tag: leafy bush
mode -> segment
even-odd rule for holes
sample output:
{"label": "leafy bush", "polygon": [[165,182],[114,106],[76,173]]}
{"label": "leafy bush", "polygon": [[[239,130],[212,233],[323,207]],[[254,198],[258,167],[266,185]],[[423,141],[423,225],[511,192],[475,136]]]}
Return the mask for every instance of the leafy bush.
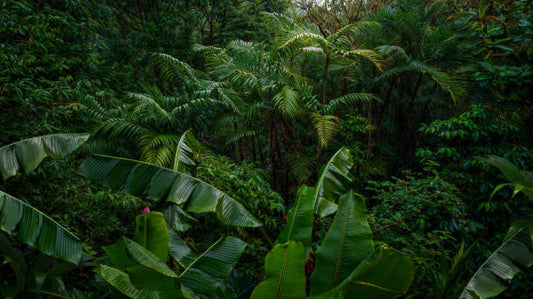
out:
{"label": "leafy bush", "polygon": [[414,297],[429,293],[431,287],[431,271],[439,265],[440,255],[452,256],[460,244],[460,240],[465,240],[472,236],[475,229],[473,221],[469,219],[466,206],[457,195],[458,191],[454,186],[437,177],[417,178],[407,171],[402,179],[395,177],[395,181],[373,182],[369,190],[375,194],[368,202],[373,205],[371,212],[373,216],[371,223],[376,239],[381,240],[397,249],[412,255],[417,267],[415,282],[410,292]]}

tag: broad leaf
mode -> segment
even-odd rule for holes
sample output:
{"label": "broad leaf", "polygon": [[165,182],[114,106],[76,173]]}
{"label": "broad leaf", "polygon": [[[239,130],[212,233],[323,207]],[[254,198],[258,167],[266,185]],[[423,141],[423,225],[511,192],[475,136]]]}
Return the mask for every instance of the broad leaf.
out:
{"label": "broad leaf", "polygon": [[166,224],[162,213],[158,212],[153,212],[138,216],[137,215],[136,220],[137,225],[134,237],[134,241],[150,251],[163,262],[166,262],[168,251],[169,237]]}
{"label": "broad leaf", "polygon": [[364,261],[358,265],[348,278],[335,288],[327,292],[311,297],[314,298],[342,298],[347,295],[356,294],[358,298],[372,299],[393,298],[400,296],[406,293],[414,277],[414,265],[410,257],[391,248],[386,247],[382,247],[373,254],[372,254]]}
{"label": "broad leaf", "polygon": [[166,257],[163,261],[157,256],[149,250],[137,243],[127,238],[123,237],[124,238],[124,242],[128,256],[136,262],[152,270],[169,277],[177,278],[178,276],[175,272],[166,265]]}
{"label": "broad leaf", "polygon": [[[533,200],[533,172],[523,170],[519,170],[516,166],[506,159],[495,155],[489,155],[487,158],[479,157],[480,160],[487,162],[492,165],[498,168],[511,183],[514,188],[513,197],[520,191],[524,193],[529,199]],[[493,195],[503,187],[509,184],[501,184],[495,188],[491,196]]]}
{"label": "broad leaf", "polygon": [[340,197],[338,212],[321,246],[316,253],[316,257],[315,270],[310,278],[311,286],[311,295],[322,293],[334,288],[346,279],[353,271],[356,265],[358,265],[373,251],[372,236],[372,232],[367,220],[366,208],[363,198],[359,195],[354,195],[352,191]]}
{"label": "broad leaf", "polygon": [[461,294],[459,298],[487,298],[495,296],[507,289],[512,278],[523,269],[527,269],[533,265],[533,260],[532,237],[527,228],[521,228],[517,229],[511,226],[508,237],[503,243],[481,266],[472,277]]}
{"label": "broad leaf", "polygon": [[78,264],[82,255],[82,243],[74,234],[45,214],[18,199],[0,191],[0,228],[9,234],[16,235],[19,240],[28,245],[35,247],[43,253],[63,260]]}
{"label": "broad leaf", "polygon": [[196,260],[197,256],[178,235],[174,230],[170,229],[168,230],[169,236],[169,254],[182,268],[186,268],[192,264]]}
{"label": "broad leaf", "polygon": [[289,212],[287,219],[287,224],[282,232],[279,236],[277,242],[280,243],[286,243],[288,240],[302,242],[304,246],[305,254],[307,256],[310,250],[314,215],[314,199],[315,189],[304,185],[299,188],[295,205]]}
{"label": "broad leaf", "polygon": [[179,277],[184,285],[195,293],[199,293],[209,295],[219,287],[230,273],[246,247],[246,243],[239,239],[231,236],[227,236],[220,239],[191,263],[187,267]]}
{"label": "broad leaf", "polygon": [[348,185],[351,180],[349,176],[349,172],[353,164],[351,153],[346,147],[343,147],[337,151],[324,167],[320,175],[316,185],[315,198],[315,213],[322,217],[329,215],[335,212],[337,208],[335,202],[340,196],[348,191]]}
{"label": "broad leaf", "polygon": [[300,242],[289,241],[286,243],[276,245],[268,254],[265,260],[265,280],[258,285],[254,290],[251,296],[252,299],[256,298],[260,299],[265,298],[305,298],[306,280],[304,269],[306,259],[304,255],[304,247]]}
{"label": "broad leaf", "polygon": [[159,293],[155,291],[136,288],[131,282],[129,277],[126,273],[114,268],[104,265],[100,265],[96,270],[106,281],[123,294],[131,298],[140,299],[155,299],[160,298]]}
{"label": "broad leaf", "polygon": [[164,211],[164,217],[166,222],[167,222],[171,229],[182,232],[186,231],[193,225],[191,224],[195,223],[199,221],[193,217],[182,209],[178,204],[170,203]]}
{"label": "broad leaf", "polygon": [[23,140],[0,148],[0,173],[4,180],[21,172],[28,173],[37,167],[43,159],[47,157],[54,158],[63,158],[77,149],[89,138],[89,134],[54,134],[35,137]]}
{"label": "broad leaf", "polygon": [[108,187],[121,190],[135,196],[141,196],[146,195],[147,198],[155,200],[165,200],[182,206],[186,211],[198,213],[209,212],[214,212],[222,223],[237,226],[257,227],[261,225],[240,203],[214,187],[200,180],[185,174],[142,162],[128,159],[98,155],[90,157],[81,165],[80,174],[100,182]]}

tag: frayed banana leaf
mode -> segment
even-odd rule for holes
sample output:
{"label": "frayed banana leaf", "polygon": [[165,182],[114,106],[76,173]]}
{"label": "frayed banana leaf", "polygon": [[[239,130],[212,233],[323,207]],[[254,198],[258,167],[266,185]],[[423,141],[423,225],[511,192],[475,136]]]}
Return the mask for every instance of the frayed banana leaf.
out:
{"label": "frayed banana leaf", "polygon": [[99,182],[113,189],[121,190],[135,196],[146,196],[146,198],[158,201],[163,200],[179,205],[186,211],[195,213],[214,212],[222,223],[237,226],[256,227],[261,225],[241,204],[220,190],[200,180],[185,174],[139,161],[115,157],[95,155],[90,157],[81,164],[80,174]]}
{"label": "frayed banana leaf", "polygon": [[36,248],[45,254],[54,257],[73,263],[78,264],[82,255],[82,243],[74,234],[45,214],[18,199],[0,191],[0,229],[11,235],[16,235],[19,240],[28,245]]}
{"label": "frayed banana leaf", "polygon": [[42,160],[48,157],[53,158],[63,158],[77,149],[89,138],[89,134],[54,134],[35,137],[16,142],[0,148],[0,173],[5,180],[22,172],[27,174],[38,166]]}
{"label": "frayed banana leaf", "polygon": [[223,283],[226,278],[231,272],[245,249],[246,243],[236,237],[227,236],[220,239],[187,266],[180,276],[183,285],[195,293],[199,294],[210,295]]}
{"label": "frayed banana leaf", "polygon": [[511,227],[509,234],[504,242],[484,263],[476,272],[472,277],[461,294],[460,299],[481,298],[488,298],[496,296],[508,288],[513,277],[523,269],[529,269],[533,264],[533,259],[532,236],[526,227],[521,228]]}

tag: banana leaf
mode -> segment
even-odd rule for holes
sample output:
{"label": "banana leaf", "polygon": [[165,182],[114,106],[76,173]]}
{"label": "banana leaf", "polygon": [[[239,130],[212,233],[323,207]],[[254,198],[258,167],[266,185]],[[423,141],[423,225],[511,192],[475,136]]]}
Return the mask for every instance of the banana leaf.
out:
{"label": "banana leaf", "polygon": [[194,293],[208,295],[212,294],[224,281],[231,272],[245,249],[246,243],[239,239],[231,236],[227,236],[220,239],[193,261],[187,267],[179,276],[184,286],[191,290]]}
{"label": "banana leaf", "polygon": [[493,195],[503,187],[509,185],[513,186],[515,190],[513,196],[513,197],[520,191],[524,193],[529,199],[533,200],[533,172],[523,170],[519,170],[516,166],[506,159],[495,155],[490,155],[485,158],[483,157],[479,157],[477,158],[488,163],[498,168],[511,183],[512,184],[502,184],[496,187],[491,196]]}
{"label": "banana leaf", "polygon": [[16,142],[0,148],[0,173],[4,180],[19,173],[23,172],[27,174],[38,166],[42,160],[48,157],[53,158],[63,158],[77,149],[89,138],[89,134],[54,134],[35,137]]}
{"label": "banana leaf", "polygon": [[304,185],[299,188],[295,205],[289,212],[287,219],[287,225],[279,236],[277,240],[278,243],[285,243],[290,240],[302,242],[304,246],[305,256],[308,256],[311,246],[311,242],[314,214],[314,199],[315,189]]}
{"label": "banana leaf", "polygon": [[406,293],[414,277],[414,265],[410,257],[391,248],[385,247],[380,247],[380,249],[371,254],[367,259],[358,265],[352,273],[339,285],[330,291],[310,297],[315,299],[338,298],[343,298],[348,295],[367,299],[396,298]]}
{"label": "banana leaf", "polygon": [[222,223],[237,226],[256,227],[261,225],[241,204],[223,192],[204,182],[188,175],[139,161],[115,157],[97,155],[90,157],[81,164],[80,174],[99,182],[111,188],[121,190],[135,196],[145,196],[150,199],[167,201],[182,206],[185,211],[199,213],[214,212]]}
{"label": "banana leaf", "polygon": [[76,264],[78,264],[82,256],[82,243],[74,234],[45,214],[18,199],[0,191],[0,229],[11,235],[16,235],[19,240],[28,245],[36,248],[45,254],[54,257]]}
{"label": "banana leaf", "polygon": [[170,229],[168,230],[169,236],[169,254],[182,268],[186,268],[192,264],[196,260],[197,256],[178,235],[174,230]]}
{"label": "banana leaf", "polygon": [[174,230],[181,232],[185,232],[191,227],[193,223],[197,223],[199,221],[193,217],[188,213],[183,210],[180,206],[173,203],[170,203],[164,211],[164,216],[165,220],[173,231]]}
{"label": "banana leaf", "polygon": [[478,298],[488,298],[496,296],[507,289],[513,277],[523,269],[529,269],[533,264],[533,258],[532,235],[525,227],[520,228],[512,227],[509,231],[508,236],[503,243],[481,266],[472,277],[459,297],[463,299]]}
{"label": "banana leaf", "polygon": [[131,298],[138,299],[155,299],[160,298],[159,293],[156,291],[136,288],[131,282],[128,274],[115,268],[104,265],[100,265],[96,270],[104,279],[116,289],[123,294]]}
{"label": "banana leaf", "polygon": [[163,262],[166,262],[168,252],[169,236],[163,214],[159,212],[151,212],[144,215],[136,216],[136,224],[137,224],[133,240],[150,251]]}
{"label": "banana leaf", "polygon": [[335,212],[338,206],[335,203],[340,196],[348,191],[349,184],[352,180],[349,176],[349,172],[353,164],[351,153],[348,148],[342,146],[333,156],[324,167],[321,172],[315,188],[315,213],[321,217],[325,217]]}
{"label": "banana leaf", "polygon": [[360,264],[373,251],[372,232],[367,220],[366,209],[364,200],[360,195],[356,195],[351,191],[340,197],[338,211],[330,228],[326,236],[316,254],[316,261],[314,271],[310,278],[311,288],[311,295],[322,293],[334,288],[350,276],[355,266]]}
{"label": "banana leaf", "polygon": [[304,268],[306,259],[304,255],[304,247],[301,242],[289,241],[286,243],[276,245],[268,254],[265,260],[265,280],[260,283],[254,290],[250,298],[254,299],[271,298],[304,298],[306,290],[306,278]]}

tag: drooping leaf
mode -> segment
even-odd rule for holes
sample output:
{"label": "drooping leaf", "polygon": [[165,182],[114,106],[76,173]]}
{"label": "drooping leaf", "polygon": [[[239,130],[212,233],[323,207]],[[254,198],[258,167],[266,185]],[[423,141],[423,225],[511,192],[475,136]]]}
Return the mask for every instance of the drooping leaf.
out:
{"label": "drooping leaf", "polygon": [[0,228],[9,234],[16,235],[19,240],[26,244],[36,248],[45,254],[73,263],[78,264],[82,255],[82,243],[74,234],[45,214],[18,199],[0,191]]}
{"label": "drooping leaf", "polygon": [[37,167],[43,159],[47,157],[54,158],[63,158],[77,149],[89,138],[89,134],[54,134],[35,137],[16,142],[0,148],[0,173],[4,180],[21,172],[28,173]]}
{"label": "drooping leaf", "polygon": [[512,278],[523,269],[529,269],[533,264],[533,254],[532,237],[527,228],[518,228],[512,227],[509,231],[508,236],[501,246],[484,262],[472,277],[461,294],[459,298],[487,298],[495,296],[507,289]]}
{"label": "drooping leaf", "polygon": [[140,299],[155,299],[160,298],[159,293],[156,291],[136,288],[131,282],[129,277],[126,273],[114,268],[104,265],[100,265],[96,270],[106,281],[123,294],[131,298]]}
{"label": "drooping leaf", "polygon": [[358,265],[352,273],[341,284],[327,292],[310,297],[311,298],[343,298],[348,295],[355,294],[361,298],[375,299],[386,298],[396,298],[406,293],[414,277],[414,265],[410,257],[391,248],[386,247],[382,247]]}
{"label": "drooping leaf", "polygon": [[[513,198],[518,192],[522,192],[532,200],[533,200],[533,172],[518,169],[516,166],[506,159],[495,155],[490,155],[486,157],[477,157],[481,160],[487,162],[492,165],[498,168],[511,183],[515,190],[514,189]],[[503,187],[507,185],[499,185],[493,192],[493,194]]]}
{"label": "drooping leaf", "polygon": [[179,236],[176,232],[171,229],[167,232],[169,232],[169,253],[172,258],[183,268],[187,268],[196,260],[197,256],[187,245]]}
{"label": "drooping leaf", "polygon": [[306,257],[308,255],[311,245],[311,240],[313,227],[314,211],[314,199],[315,189],[304,185],[299,188],[295,205],[289,211],[287,219],[287,224],[286,226],[279,236],[277,240],[278,243],[287,243],[289,240],[303,243]]}
{"label": "drooping leaf", "polygon": [[286,243],[276,245],[267,255],[265,262],[265,280],[260,283],[254,290],[250,298],[254,299],[271,298],[305,298],[306,278],[304,268],[306,259],[304,255],[304,246],[299,242],[289,241]]}
{"label": "drooping leaf", "polygon": [[337,208],[335,202],[340,196],[348,191],[348,185],[351,180],[349,176],[349,172],[353,164],[351,153],[348,148],[342,146],[332,157],[324,167],[321,172],[315,188],[315,213],[322,217],[329,215],[335,212]]}
{"label": "drooping leaf", "polygon": [[180,276],[183,285],[195,293],[199,293],[208,295],[218,288],[230,273],[246,247],[246,243],[239,239],[231,236],[227,236],[220,239],[187,266]]}
{"label": "drooping leaf", "polygon": [[334,288],[346,279],[353,272],[354,268],[358,265],[373,251],[372,236],[372,231],[366,219],[367,217],[364,200],[360,195],[356,195],[351,191],[340,197],[338,211],[330,228],[326,236],[316,254],[316,261],[314,271],[310,278],[311,286],[311,295],[322,293]]}
{"label": "drooping leaf", "polygon": [[193,224],[199,221],[193,217],[188,213],[183,210],[179,205],[173,203],[169,203],[168,207],[164,211],[164,216],[165,220],[171,228],[177,231],[184,232],[188,230]]}
{"label": "drooping leaf", "polygon": [[196,178],[164,168],[134,160],[99,155],[92,156],[83,162],[80,169],[81,174],[114,189],[122,190],[135,196],[146,194],[147,198],[155,200],[165,200],[182,206],[185,211],[199,213],[214,212],[222,223],[237,226],[257,227],[261,225],[240,203],[214,187]]}

